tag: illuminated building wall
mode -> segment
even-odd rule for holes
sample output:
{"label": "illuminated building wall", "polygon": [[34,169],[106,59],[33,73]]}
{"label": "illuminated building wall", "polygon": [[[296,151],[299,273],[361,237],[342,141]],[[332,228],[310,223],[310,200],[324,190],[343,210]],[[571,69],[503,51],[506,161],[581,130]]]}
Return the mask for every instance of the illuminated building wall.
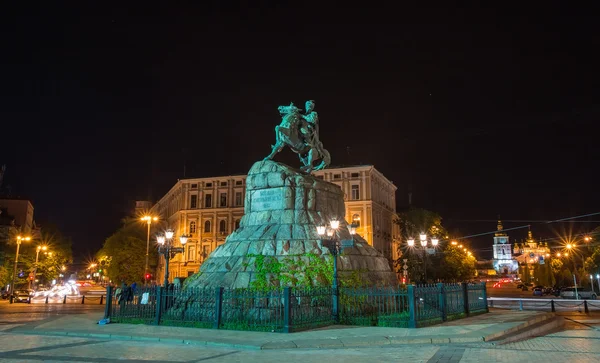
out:
{"label": "illuminated building wall", "polygon": [[[160,216],[175,232],[176,237],[183,234],[190,235],[183,254],[178,254],[170,263],[170,279],[177,277],[186,277],[198,271],[201,264],[216,247],[224,243],[227,236],[238,227],[244,213],[245,185],[246,174],[229,176],[186,179],[179,180],[151,209],[151,213]],[[397,258],[397,248],[399,241],[399,226],[394,221],[396,213],[395,194],[397,187],[371,165],[327,169],[312,173],[317,177],[340,186],[345,193],[346,219],[349,223],[355,222],[358,226],[357,231],[370,244],[389,258]],[[155,279],[159,280],[164,274],[164,259],[161,257]]]}

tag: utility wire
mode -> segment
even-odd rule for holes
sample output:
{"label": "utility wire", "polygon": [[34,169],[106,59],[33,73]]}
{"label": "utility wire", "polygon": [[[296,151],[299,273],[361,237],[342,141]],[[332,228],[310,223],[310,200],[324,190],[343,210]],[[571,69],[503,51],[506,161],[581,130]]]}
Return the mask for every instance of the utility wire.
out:
{"label": "utility wire", "polygon": [[[551,221],[543,221],[543,224],[548,224],[566,221],[574,219],[582,218],[596,215],[600,215],[600,212],[596,212],[594,213],[590,213],[588,214],[571,217],[564,218]],[[465,236],[456,238],[454,239],[460,240],[465,239],[482,236],[492,234],[498,233],[499,231],[497,230],[495,231],[487,232],[473,235]],[[531,225],[524,225],[522,226],[505,229],[501,230],[503,231],[507,231],[525,228],[530,228]],[[556,238],[559,239],[561,238]]]}

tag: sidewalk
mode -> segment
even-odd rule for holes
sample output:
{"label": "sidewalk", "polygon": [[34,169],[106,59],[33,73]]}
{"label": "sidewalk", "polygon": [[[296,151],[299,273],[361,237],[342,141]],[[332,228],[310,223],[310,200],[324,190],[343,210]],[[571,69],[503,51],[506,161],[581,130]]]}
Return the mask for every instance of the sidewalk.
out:
{"label": "sidewalk", "polygon": [[171,343],[253,349],[327,348],[371,347],[400,344],[438,344],[484,342],[514,334],[533,325],[553,318],[554,314],[531,311],[512,311],[491,309],[489,313],[420,329],[376,327],[336,326],[288,334],[278,333],[203,329],[178,327],[123,324],[98,325],[97,321],[102,318],[102,313],[94,313],[59,316],[53,319],[25,324],[9,330],[14,333],[41,335],[66,335],[76,337],[86,337],[106,339],[156,341]]}

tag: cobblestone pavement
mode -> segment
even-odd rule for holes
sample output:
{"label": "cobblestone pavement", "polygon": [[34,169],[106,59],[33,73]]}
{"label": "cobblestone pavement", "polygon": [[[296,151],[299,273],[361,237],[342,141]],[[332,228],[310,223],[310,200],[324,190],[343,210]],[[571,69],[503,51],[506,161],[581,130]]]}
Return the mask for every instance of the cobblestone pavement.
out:
{"label": "cobblestone pavement", "polygon": [[21,324],[37,320],[47,321],[63,314],[83,314],[89,307],[81,306],[44,307],[18,306],[0,306],[0,362],[89,362],[93,363],[128,362],[196,362],[219,363],[232,362],[290,363],[299,362],[305,363],[404,362],[442,363],[507,362],[524,361],[528,363],[545,362],[600,362],[600,315],[568,315],[566,329],[545,336],[502,345],[487,343],[432,345],[403,345],[346,349],[249,350],[209,346],[203,346],[137,341],[108,340],[62,336],[24,335],[9,330]]}
{"label": "cobblestone pavement", "polygon": [[187,345],[176,345],[153,342],[103,340],[98,339],[26,335],[7,333],[0,333],[0,362],[96,362],[100,363],[121,362],[184,362],[231,363],[244,362],[279,363],[283,361],[290,363],[299,362],[308,363],[312,362],[343,363],[366,362],[409,362],[438,363],[505,362],[526,361],[530,363],[551,361],[556,362],[600,362],[600,348],[596,347],[598,340],[582,337],[574,338],[558,336],[547,336],[510,344],[494,346],[488,343],[462,345],[414,345],[392,346],[378,348],[344,349],[249,350]]}

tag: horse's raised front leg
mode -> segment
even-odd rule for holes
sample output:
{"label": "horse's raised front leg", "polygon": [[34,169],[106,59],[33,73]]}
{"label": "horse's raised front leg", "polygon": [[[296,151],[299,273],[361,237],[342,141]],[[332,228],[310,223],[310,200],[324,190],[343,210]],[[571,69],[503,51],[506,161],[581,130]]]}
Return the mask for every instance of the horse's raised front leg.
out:
{"label": "horse's raised front leg", "polygon": [[272,150],[270,154],[265,158],[262,160],[272,160],[276,154],[280,152],[283,148],[284,145],[279,141],[274,145],[272,145]]}

